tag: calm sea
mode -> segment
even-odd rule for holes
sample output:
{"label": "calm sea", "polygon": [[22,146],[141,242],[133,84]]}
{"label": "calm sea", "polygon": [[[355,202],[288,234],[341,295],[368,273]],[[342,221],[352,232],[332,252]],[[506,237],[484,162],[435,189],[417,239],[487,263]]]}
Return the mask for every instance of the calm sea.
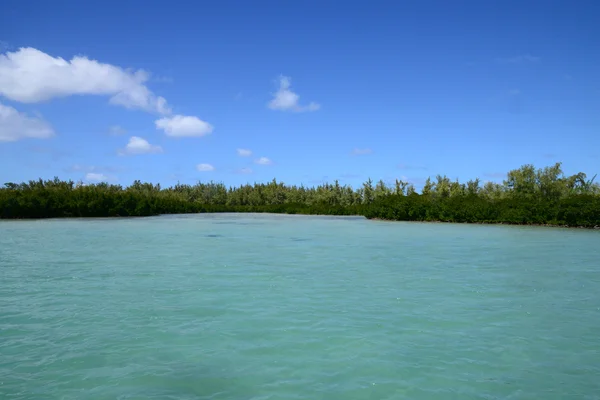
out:
{"label": "calm sea", "polygon": [[375,222],[359,218],[221,214],[119,219],[0,221],[0,399],[304,399],[342,400],[363,399],[600,399],[600,231],[570,229],[472,225]]}

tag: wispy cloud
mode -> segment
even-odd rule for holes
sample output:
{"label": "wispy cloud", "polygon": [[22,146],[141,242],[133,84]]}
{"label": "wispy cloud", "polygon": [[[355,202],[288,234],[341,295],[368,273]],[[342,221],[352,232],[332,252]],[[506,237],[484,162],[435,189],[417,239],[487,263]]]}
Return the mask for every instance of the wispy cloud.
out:
{"label": "wispy cloud", "polygon": [[397,167],[402,170],[427,170],[427,167],[420,165],[414,165],[402,163],[399,163]]}
{"label": "wispy cloud", "polygon": [[279,76],[279,90],[273,94],[273,98],[267,105],[271,110],[290,111],[297,112],[316,111],[321,108],[318,103],[312,102],[304,106],[299,104],[299,95],[291,90],[291,78],[284,76]]}
{"label": "wispy cloud", "polygon": [[239,149],[236,149],[237,154],[242,157],[248,157],[252,155],[252,151],[249,149],[237,148]]}
{"label": "wispy cloud", "polygon": [[250,168],[246,168],[248,167],[244,168],[243,168],[235,170],[234,172],[240,174],[252,174],[253,172],[254,171]]}
{"label": "wispy cloud", "polygon": [[508,94],[512,96],[517,96],[521,94],[521,91],[518,89],[512,89],[508,91]]}
{"label": "wispy cloud", "polygon": [[530,54],[524,54],[522,55],[517,55],[517,56],[497,58],[496,61],[502,63],[512,64],[531,63],[540,61],[541,59],[540,57],[534,56]]}
{"label": "wispy cloud", "polygon": [[356,148],[352,150],[351,154],[354,155],[366,155],[374,153],[372,152],[374,151],[370,148]]}
{"label": "wispy cloud", "polygon": [[262,165],[271,165],[273,162],[269,158],[265,157],[261,157],[255,160],[256,165],[257,164]]}
{"label": "wispy cloud", "polygon": [[127,130],[122,127],[118,125],[114,125],[109,127],[109,134],[113,136],[118,136],[123,135],[127,133]]}
{"label": "wispy cloud", "polygon": [[197,171],[202,172],[207,172],[214,171],[215,169],[215,167],[213,165],[205,163],[201,163],[196,166]]}

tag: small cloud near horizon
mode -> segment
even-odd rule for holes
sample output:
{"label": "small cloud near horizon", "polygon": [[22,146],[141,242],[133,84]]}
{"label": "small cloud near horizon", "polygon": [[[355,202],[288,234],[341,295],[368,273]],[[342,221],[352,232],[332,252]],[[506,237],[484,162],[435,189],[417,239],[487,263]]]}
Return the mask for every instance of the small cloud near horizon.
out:
{"label": "small cloud near horizon", "polygon": [[261,157],[256,160],[255,161],[256,164],[263,165],[271,165],[273,162],[269,158],[265,157]]}
{"label": "small cloud near horizon", "polygon": [[91,172],[85,174],[85,181],[90,182],[105,182],[109,180],[108,176],[101,173],[97,173]]}

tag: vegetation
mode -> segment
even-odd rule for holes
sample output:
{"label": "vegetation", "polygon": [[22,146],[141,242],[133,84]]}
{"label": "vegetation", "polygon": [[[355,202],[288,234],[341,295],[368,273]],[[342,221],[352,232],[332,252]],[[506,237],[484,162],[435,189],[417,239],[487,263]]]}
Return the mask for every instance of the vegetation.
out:
{"label": "vegetation", "polygon": [[380,181],[375,184],[370,179],[357,189],[341,185],[337,182],[310,188],[302,186],[287,186],[275,180],[267,184],[260,183],[233,188],[220,183],[199,183],[193,186],[179,184],[165,189],[158,185],[136,181],[129,187],[104,183],[89,185],[56,179],[47,181],[39,180],[21,184],[7,183],[0,190],[0,218],[99,217],[126,216],[146,216],[162,214],[211,212],[264,212],[298,214],[355,215],[388,220],[560,225],[565,226],[595,227],[600,225],[600,186],[582,172],[569,177],[562,174],[561,163],[537,170],[530,164],[509,172],[502,184],[487,182],[483,186],[478,178],[462,184],[439,174],[434,180],[428,179],[419,195],[412,184],[398,180],[391,187]]}

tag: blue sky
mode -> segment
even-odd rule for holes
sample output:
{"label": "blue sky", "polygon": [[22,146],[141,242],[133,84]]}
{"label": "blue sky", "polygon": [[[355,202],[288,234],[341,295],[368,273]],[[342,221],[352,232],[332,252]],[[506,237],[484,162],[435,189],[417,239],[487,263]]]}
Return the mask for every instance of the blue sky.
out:
{"label": "blue sky", "polygon": [[528,162],[540,167],[562,160],[566,174],[582,171],[592,175],[600,171],[600,3],[593,1],[399,1],[347,2],[335,1],[173,2],[109,1],[97,2],[8,0],[3,3],[0,23],[0,182],[58,177],[86,181],[103,180],[126,185],[137,179],[168,185],[213,180],[232,185],[276,178],[287,183],[306,184],[335,179],[355,186],[369,177],[375,180],[409,179],[419,186],[426,177],[441,174],[465,180],[475,177],[498,181],[505,172]]}

